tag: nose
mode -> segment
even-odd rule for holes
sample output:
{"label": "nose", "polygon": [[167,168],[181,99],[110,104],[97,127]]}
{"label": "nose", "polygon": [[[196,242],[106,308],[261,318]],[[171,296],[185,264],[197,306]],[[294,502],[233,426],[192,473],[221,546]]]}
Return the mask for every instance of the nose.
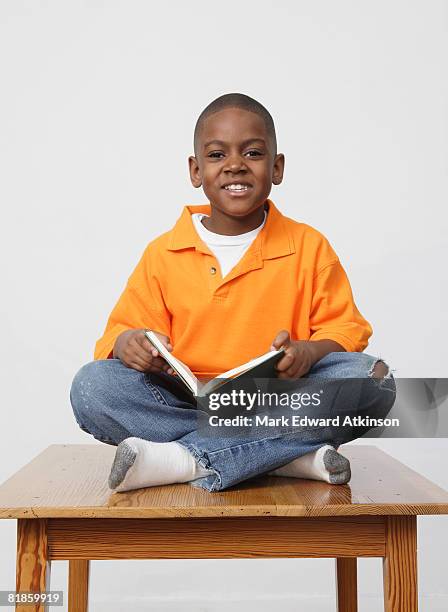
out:
{"label": "nose", "polygon": [[246,170],[246,167],[244,159],[241,155],[237,154],[233,154],[228,157],[225,169],[234,173],[241,171],[242,169]]}

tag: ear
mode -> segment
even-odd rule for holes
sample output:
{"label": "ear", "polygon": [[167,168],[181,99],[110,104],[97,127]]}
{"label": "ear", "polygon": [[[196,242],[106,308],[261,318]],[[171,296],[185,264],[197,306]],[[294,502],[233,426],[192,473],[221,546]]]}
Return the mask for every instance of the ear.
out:
{"label": "ear", "polygon": [[190,156],[188,159],[189,166],[189,170],[191,182],[194,187],[197,188],[201,187],[202,183],[201,175],[198,163],[196,157]]}
{"label": "ear", "polygon": [[285,160],[285,155],[280,153],[275,156],[272,175],[272,184],[277,185],[281,183],[283,179],[284,168]]}

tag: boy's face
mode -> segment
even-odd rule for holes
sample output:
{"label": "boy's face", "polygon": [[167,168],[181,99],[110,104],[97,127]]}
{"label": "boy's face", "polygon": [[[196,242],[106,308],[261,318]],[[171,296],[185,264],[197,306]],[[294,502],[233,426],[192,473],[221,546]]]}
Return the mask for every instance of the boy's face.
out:
{"label": "boy's face", "polygon": [[[205,119],[200,132],[197,147],[197,157],[189,156],[190,175],[193,186],[202,187],[211,205],[224,214],[234,217],[244,217],[263,205],[270,193],[272,184],[280,184],[283,176],[284,162],[283,154],[274,154],[263,119],[254,113],[237,108],[228,108],[213,114]],[[242,190],[229,190],[224,187],[230,185],[243,186]]]}

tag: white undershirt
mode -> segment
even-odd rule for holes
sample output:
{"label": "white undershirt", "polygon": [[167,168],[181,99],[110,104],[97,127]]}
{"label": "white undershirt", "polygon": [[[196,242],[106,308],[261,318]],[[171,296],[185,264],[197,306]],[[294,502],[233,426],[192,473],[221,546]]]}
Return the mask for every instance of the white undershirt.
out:
{"label": "white undershirt", "polygon": [[264,214],[264,220],[260,226],[246,233],[235,235],[227,235],[217,234],[208,230],[201,222],[202,218],[209,217],[202,213],[193,213],[192,218],[194,226],[200,238],[214,254],[218,261],[221,269],[221,274],[223,278],[227,275],[230,270],[238,263],[251,244],[265,224],[267,213],[265,209]]}

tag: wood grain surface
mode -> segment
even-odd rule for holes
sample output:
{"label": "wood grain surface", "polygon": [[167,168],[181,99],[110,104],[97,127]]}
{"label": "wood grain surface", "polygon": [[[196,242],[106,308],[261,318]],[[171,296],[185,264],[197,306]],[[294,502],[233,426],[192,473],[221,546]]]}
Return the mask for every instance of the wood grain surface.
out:
{"label": "wood grain surface", "polygon": [[373,446],[347,445],[340,449],[351,461],[353,477],[349,485],[335,485],[309,480],[264,476],[244,482],[225,491],[211,493],[188,484],[146,488],[124,493],[114,493],[107,487],[107,479],[116,447],[99,443],[84,445],[52,445],[0,486],[0,518],[54,518],[58,517],[87,518],[135,518],[273,516],[310,516],[405,515],[448,514],[448,493],[424,477]]}
{"label": "wood grain surface", "polygon": [[[16,569],[16,592],[27,592],[40,593],[49,589],[50,579],[50,562],[48,556],[47,531],[47,520],[19,520],[17,526],[17,546]],[[18,603],[16,606],[16,612],[45,612],[47,608],[44,604],[27,605]]]}
{"label": "wood grain surface", "polygon": [[358,608],[357,603],[357,558],[336,558],[336,586],[337,608],[337,612],[357,612]]}
{"label": "wood grain surface", "polygon": [[82,559],[83,560],[69,559],[69,582],[68,596],[69,594],[68,606],[69,612],[87,612],[88,606],[88,594],[90,567],[90,560]]}
{"label": "wood grain surface", "polygon": [[417,529],[415,516],[397,516],[387,518],[386,525],[386,556],[383,561],[384,607],[385,612],[418,612],[417,568]]}
{"label": "wood grain surface", "polygon": [[161,519],[48,519],[48,553],[51,560],[72,559],[177,559],[200,558],[252,558],[385,556],[385,530],[383,517],[363,516],[358,517],[293,518],[277,517],[251,517],[219,519],[215,518]]}

